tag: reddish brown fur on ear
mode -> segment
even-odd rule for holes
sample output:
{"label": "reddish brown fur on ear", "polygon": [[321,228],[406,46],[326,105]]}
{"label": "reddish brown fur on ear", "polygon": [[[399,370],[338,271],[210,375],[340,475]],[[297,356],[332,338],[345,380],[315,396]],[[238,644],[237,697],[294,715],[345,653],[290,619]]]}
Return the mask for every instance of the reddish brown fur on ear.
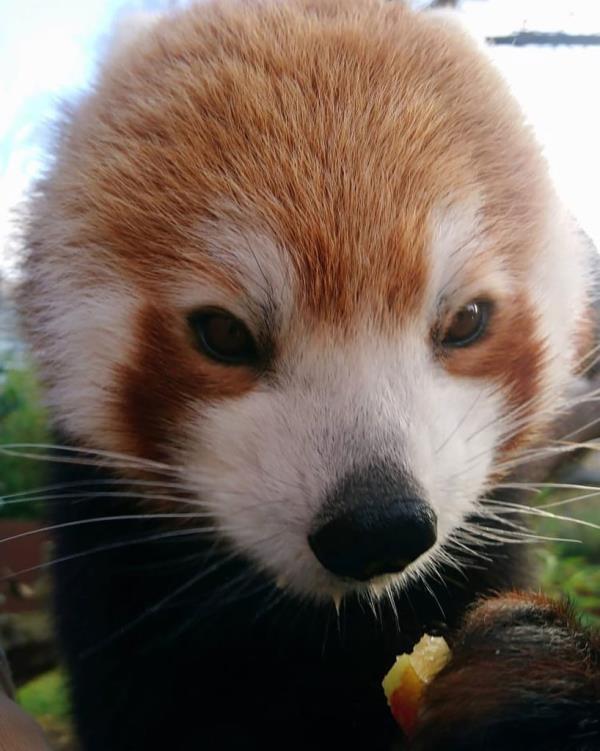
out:
{"label": "reddish brown fur on ear", "polygon": [[482,751],[514,749],[514,737],[522,738],[522,748],[568,751],[591,751],[600,747],[600,635],[582,628],[569,606],[538,595],[515,592],[483,601],[470,612],[454,643],[452,660],[427,690],[419,726],[414,745],[415,751]]}

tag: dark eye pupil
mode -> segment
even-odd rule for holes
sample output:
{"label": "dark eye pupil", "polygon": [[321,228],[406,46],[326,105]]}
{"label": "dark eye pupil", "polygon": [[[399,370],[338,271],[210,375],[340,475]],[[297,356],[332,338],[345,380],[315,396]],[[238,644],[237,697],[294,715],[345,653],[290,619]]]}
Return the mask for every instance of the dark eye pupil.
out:
{"label": "dark eye pupil", "polygon": [[469,336],[473,331],[477,327],[480,315],[479,309],[476,303],[471,303],[456,314],[451,329],[453,335],[457,338],[463,338]]}
{"label": "dark eye pupil", "polygon": [[215,315],[207,319],[204,334],[208,344],[216,351],[227,355],[234,356],[243,351],[246,343],[245,331],[239,323],[233,319],[222,316]]}
{"label": "dark eye pupil", "polygon": [[245,364],[250,363],[256,358],[256,349],[254,340],[245,325],[236,318],[225,313],[205,311],[191,315],[189,320],[199,348],[206,354],[213,359],[231,364]]}
{"label": "dark eye pupil", "polygon": [[472,302],[461,309],[456,313],[449,327],[446,332],[443,343],[448,346],[465,346],[474,342],[482,335],[485,330],[489,314],[489,304],[482,302]]}

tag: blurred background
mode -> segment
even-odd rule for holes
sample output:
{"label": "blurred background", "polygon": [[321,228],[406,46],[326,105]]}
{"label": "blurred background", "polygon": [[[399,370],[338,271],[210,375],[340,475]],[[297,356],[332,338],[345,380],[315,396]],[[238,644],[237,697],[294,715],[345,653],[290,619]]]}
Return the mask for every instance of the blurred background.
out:
{"label": "blurred background", "polygon": [[[43,521],[43,493],[34,492],[45,483],[45,463],[27,458],[28,450],[14,445],[48,443],[46,421],[36,382],[20,341],[10,301],[11,292],[18,281],[18,210],[32,181],[43,170],[48,130],[61,101],[73,98],[93,80],[95,67],[113,27],[122,23],[133,13],[162,11],[183,4],[166,0],[48,0],[0,0],[0,177],[0,642],[9,653],[22,704],[40,720],[57,750],[74,751],[69,723],[67,691],[58,664],[47,605],[49,585],[45,573],[53,555]],[[492,58],[508,80],[543,145],[557,189],[591,239],[600,247],[600,96],[600,2],[596,0],[465,0],[437,4],[456,5],[466,24],[490,44]],[[595,528],[540,516],[535,529],[548,540],[536,544],[535,556],[540,565],[542,586],[549,592],[569,595],[587,622],[600,624],[600,533]],[[592,525],[600,523],[600,497],[575,488],[571,491],[544,490],[531,499],[536,504],[564,503],[556,508],[561,515],[582,519]],[[595,453],[568,467],[562,479],[575,484],[600,486],[600,466]],[[429,6],[430,2],[412,2],[416,6]],[[585,495],[579,502],[570,498]]]}

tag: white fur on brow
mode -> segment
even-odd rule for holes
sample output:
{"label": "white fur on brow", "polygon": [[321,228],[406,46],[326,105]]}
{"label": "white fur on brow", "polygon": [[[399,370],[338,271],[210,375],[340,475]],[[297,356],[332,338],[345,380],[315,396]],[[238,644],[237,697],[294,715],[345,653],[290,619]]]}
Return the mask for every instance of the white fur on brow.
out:
{"label": "white fur on brow", "polygon": [[430,266],[430,271],[426,303],[434,316],[440,303],[456,310],[483,295],[493,298],[507,297],[514,286],[514,280],[502,260],[502,255],[494,251],[494,239],[485,232],[481,216],[482,202],[478,196],[466,201],[440,204],[433,209],[429,217],[430,242],[428,255]]}
{"label": "white fur on brow", "polygon": [[179,282],[174,282],[179,305],[197,306],[201,297],[205,298],[202,304],[208,304],[208,297],[217,295],[221,305],[244,319],[248,314],[276,316],[279,335],[284,335],[293,316],[296,284],[289,252],[279,244],[267,233],[257,229],[243,219],[238,208],[225,203],[220,209],[224,215],[220,218],[202,220],[194,229],[194,233],[209,259],[221,270],[225,272],[243,291],[243,299],[233,298],[230,292],[215,289],[210,293],[207,289],[195,291],[189,284],[182,288]]}

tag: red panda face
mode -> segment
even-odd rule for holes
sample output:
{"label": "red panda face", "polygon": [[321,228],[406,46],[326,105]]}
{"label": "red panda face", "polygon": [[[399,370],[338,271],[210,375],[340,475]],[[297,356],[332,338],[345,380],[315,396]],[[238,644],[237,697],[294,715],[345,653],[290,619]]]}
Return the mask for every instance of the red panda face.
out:
{"label": "red panda face", "polygon": [[586,298],[582,248],[549,187],[544,165],[518,110],[480,51],[445,18],[374,0],[257,2],[206,4],[158,22],[110,59],[94,91],[80,103],[63,130],[54,166],[32,200],[22,306],[56,423],[82,445],[169,463],[179,472],[231,545],[295,592],[317,597],[403,582],[449,556],[452,536],[507,461],[541,429],[561,399],[574,369]]}

